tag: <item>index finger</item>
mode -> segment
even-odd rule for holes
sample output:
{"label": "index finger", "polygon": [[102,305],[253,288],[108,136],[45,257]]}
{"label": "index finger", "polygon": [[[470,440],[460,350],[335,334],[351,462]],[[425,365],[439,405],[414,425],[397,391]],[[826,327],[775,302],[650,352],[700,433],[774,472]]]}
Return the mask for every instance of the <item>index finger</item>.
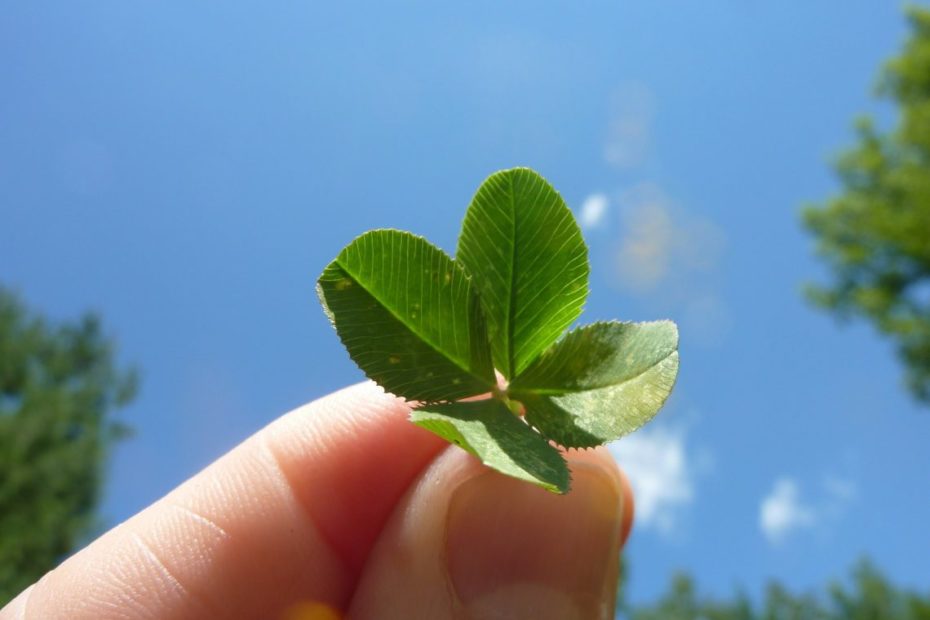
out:
{"label": "index finger", "polygon": [[369,383],[339,391],[281,417],[150,507],[109,532],[55,569],[0,614],[3,620],[8,618],[241,617],[277,617],[294,604],[322,603],[340,610],[348,602],[367,556],[401,494],[444,445],[441,439],[407,422],[408,405]]}

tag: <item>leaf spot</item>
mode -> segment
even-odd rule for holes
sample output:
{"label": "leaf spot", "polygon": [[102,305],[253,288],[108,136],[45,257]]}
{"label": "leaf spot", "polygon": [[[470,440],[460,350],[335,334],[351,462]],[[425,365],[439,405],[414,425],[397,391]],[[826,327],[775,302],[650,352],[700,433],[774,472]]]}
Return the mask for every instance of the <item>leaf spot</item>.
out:
{"label": "leaf spot", "polygon": [[401,358],[399,356],[395,355],[390,355],[388,358],[388,362],[391,364],[398,364],[401,362]]}

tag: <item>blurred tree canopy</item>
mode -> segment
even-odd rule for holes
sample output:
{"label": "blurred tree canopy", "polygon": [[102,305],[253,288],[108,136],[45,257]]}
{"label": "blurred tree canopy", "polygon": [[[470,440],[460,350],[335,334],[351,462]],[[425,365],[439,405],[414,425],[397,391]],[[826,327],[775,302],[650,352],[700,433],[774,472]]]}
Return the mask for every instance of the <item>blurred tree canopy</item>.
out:
{"label": "blurred tree canopy", "polygon": [[918,400],[930,405],[930,10],[914,6],[907,10],[912,32],[899,55],[889,61],[880,74],[877,95],[890,101],[898,111],[897,125],[887,133],[879,130],[870,118],[857,121],[858,144],[841,155],[835,167],[842,185],[841,193],[821,205],[807,208],[803,215],[805,225],[817,238],[818,252],[831,267],[834,279],[831,285],[809,287],[811,299],[842,317],[863,316],[894,341],[905,367],[907,386]]}
{"label": "blurred tree canopy", "polygon": [[133,399],[136,386],[135,372],[116,368],[112,343],[103,336],[98,319],[90,314],[71,324],[54,325],[28,310],[14,294],[0,287],[0,606],[56,565],[93,531],[95,510],[100,496],[105,460],[114,441],[126,435],[126,427],[112,420],[110,414]]}
{"label": "blurred tree canopy", "polygon": [[808,594],[794,595],[778,583],[770,583],[760,605],[754,605],[745,594],[738,594],[731,600],[717,600],[699,597],[692,577],[682,573],[673,576],[667,592],[653,604],[632,608],[626,605],[616,617],[631,620],[930,620],[930,592],[919,594],[895,587],[868,561],[863,560],[854,569],[848,584],[834,582],[820,595]]}

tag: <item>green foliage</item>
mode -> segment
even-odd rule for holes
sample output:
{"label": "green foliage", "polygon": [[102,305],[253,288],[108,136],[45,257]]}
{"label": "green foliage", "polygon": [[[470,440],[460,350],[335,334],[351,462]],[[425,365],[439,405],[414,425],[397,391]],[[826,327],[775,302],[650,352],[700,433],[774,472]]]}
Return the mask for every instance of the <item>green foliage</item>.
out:
{"label": "green foliage", "polygon": [[[481,185],[466,213],[455,261],[420,237],[394,230],[373,230],[352,241],[324,271],[317,284],[322,305],[349,353],[366,375],[394,394],[421,403],[411,421],[468,450],[492,468],[556,492],[568,492],[570,476],[563,456],[549,441],[566,448],[597,446],[630,433],[653,417],[670,394],[678,371],[678,329],[669,321],[641,324],[609,322],[584,326],[558,338],[580,315],[588,290],[587,250],[573,216],[556,190],[533,170],[520,168],[496,172]],[[510,383],[498,387],[494,368]],[[491,399],[456,402],[490,393]]]}
{"label": "green foliage", "polygon": [[0,607],[68,555],[94,527],[94,512],[99,498],[104,462],[113,441],[126,435],[126,428],[108,418],[108,413],[132,400],[136,383],[135,374],[115,368],[111,343],[103,336],[98,320],[90,315],[73,324],[52,325],[28,311],[14,295],[0,287],[0,473]]}
{"label": "green foliage", "polygon": [[488,399],[471,402],[456,402],[424,406],[412,412],[411,419],[414,423],[431,431],[475,455],[490,467],[514,477],[536,483],[553,492],[565,491],[569,485],[568,472],[561,457],[540,434],[533,432],[498,399]]}
{"label": "green foliage", "polygon": [[879,94],[895,103],[900,113],[896,128],[884,134],[869,119],[862,119],[857,123],[858,144],[841,155],[836,166],[843,192],[824,204],[804,210],[804,223],[817,239],[819,253],[831,267],[834,277],[833,284],[809,287],[812,300],[842,317],[863,316],[894,341],[906,369],[907,386],[917,399],[930,405],[930,10],[913,6],[908,13],[913,32],[900,55],[886,65],[879,83]]}
{"label": "green foliage", "polygon": [[581,314],[588,292],[587,283],[589,270],[586,247],[574,218],[559,194],[538,174],[528,169],[515,169],[494,173],[484,182],[475,195],[464,219],[457,250],[457,259],[475,280],[490,327],[491,345],[496,366],[506,380],[517,376]]}
{"label": "green foliage", "polygon": [[617,616],[631,620],[930,620],[930,591],[922,594],[895,587],[868,561],[863,560],[855,567],[850,582],[832,582],[823,593],[793,594],[776,582],[770,583],[760,604],[755,606],[744,594],[739,594],[731,600],[718,600],[699,596],[693,581],[688,575],[681,573],[673,576],[668,591],[655,603],[631,609],[627,604]]}
{"label": "green foliage", "polygon": [[389,391],[407,398],[425,401],[453,400],[488,391],[495,385],[486,332],[473,286],[459,265],[424,239],[402,231],[383,230],[366,233],[351,243],[325,270],[319,280],[319,292],[352,358],[367,375]]}
{"label": "green foliage", "polygon": [[511,383],[512,395],[525,403],[527,420],[548,437],[565,447],[593,447],[630,433],[649,420],[662,405],[673,387],[678,365],[678,332],[673,322],[666,321],[647,323],[596,323],[573,330],[549,349]]}

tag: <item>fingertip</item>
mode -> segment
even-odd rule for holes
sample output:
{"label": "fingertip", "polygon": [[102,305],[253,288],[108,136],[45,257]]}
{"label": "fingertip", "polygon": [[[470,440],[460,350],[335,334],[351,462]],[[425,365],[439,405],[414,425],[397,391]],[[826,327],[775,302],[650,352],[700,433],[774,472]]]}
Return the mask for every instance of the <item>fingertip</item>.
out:
{"label": "fingertip", "polygon": [[602,446],[589,450],[569,450],[566,455],[570,465],[576,462],[594,463],[615,478],[619,488],[622,511],[619,531],[621,548],[625,545],[631,533],[635,519],[635,501],[633,491],[627,475],[618,464],[606,447]]}
{"label": "fingertip", "polygon": [[410,404],[386,392],[372,382],[363,382],[342,390],[293,412],[266,429],[269,444],[295,496],[351,570],[356,573],[360,571],[370,550],[396,502],[419,473],[440,451],[445,444],[439,437],[409,422]]}
{"label": "fingertip", "polygon": [[623,470],[618,468],[618,472],[621,479],[621,493],[623,509],[623,514],[621,523],[620,542],[621,548],[625,547],[627,541],[631,533],[635,519],[635,504],[634,497],[631,485],[627,476]]}
{"label": "fingertip", "polygon": [[434,619],[457,617],[464,609],[471,617],[596,618],[609,617],[616,590],[623,505],[621,479],[610,456],[592,451],[568,455],[573,474],[572,491],[562,496],[488,469],[455,447],[433,462],[398,507],[378,541],[353,602],[352,611],[359,617],[403,618],[427,608]]}
{"label": "fingertip", "polygon": [[27,604],[30,594],[35,585],[28,587],[5,606],[0,609],[0,620],[24,620],[26,616],[26,610]]}

